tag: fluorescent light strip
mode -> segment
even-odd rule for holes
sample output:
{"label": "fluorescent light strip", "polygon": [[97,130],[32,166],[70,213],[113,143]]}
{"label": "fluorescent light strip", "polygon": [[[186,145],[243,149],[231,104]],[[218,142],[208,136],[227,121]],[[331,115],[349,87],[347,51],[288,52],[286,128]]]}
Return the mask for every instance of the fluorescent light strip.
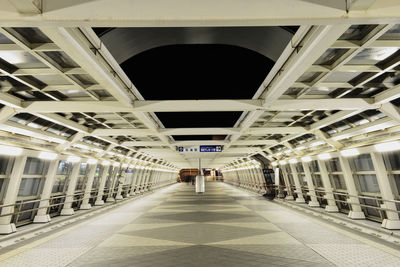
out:
{"label": "fluorescent light strip", "polygon": [[328,153],[321,153],[323,154],[319,154],[318,157],[317,155],[318,159],[325,160],[331,159],[331,155]]}
{"label": "fluorescent light strip", "polygon": [[396,141],[392,141],[394,142],[390,142],[378,144],[374,145],[375,150],[379,152],[387,152],[391,151],[400,150],[400,142]]}
{"label": "fluorescent light strip", "polygon": [[67,159],[68,162],[75,163],[79,162],[81,159],[80,157],[76,156],[69,156]]}
{"label": "fluorescent light strip", "polygon": [[88,165],[89,164],[93,164],[93,165],[97,163],[99,161],[96,159],[91,159],[93,158],[87,160]]}
{"label": "fluorescent light strip", "polygon": [[340,154],[345,157],[347,157],[356,156],[360,154],[359,150],[355,148],[351,149],[348,149],[340,151]]}
{"label": "fluorescent light strip", "polygon": [[23,150],[22,148],[9,146],[4,145],[0,145],[0,154],[3,155],[14,156],[18,156],[22,154]]}
{"label": "fluorescent light strip", "polygon": [[38,158],[45,160],[54,160],[56,159],[58,155],[55,153],[42,151],[42,152],[39,153]]}

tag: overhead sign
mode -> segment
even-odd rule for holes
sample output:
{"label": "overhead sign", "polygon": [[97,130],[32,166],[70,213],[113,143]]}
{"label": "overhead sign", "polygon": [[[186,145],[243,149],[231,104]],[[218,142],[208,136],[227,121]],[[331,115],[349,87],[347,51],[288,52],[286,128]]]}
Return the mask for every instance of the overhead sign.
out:
{"label": "overhead sign", "polygon": [[197,146],[193,147],[178,147],[178,151],[181,152],[199,152],[199,147]]}
{"label": "overhead sign", "polygon": [[195,152],[195,153],[202,152],[222,152],[222,146],[220,145],[203,145],[199,146],[183,147],[178,147],[178,152],[182,152],[186,153]]}
{"label": "overhead sign", "polygon": [[222,152],[222,146],[220,145],[211,145],[207,146],[200,146],[200,152]]}

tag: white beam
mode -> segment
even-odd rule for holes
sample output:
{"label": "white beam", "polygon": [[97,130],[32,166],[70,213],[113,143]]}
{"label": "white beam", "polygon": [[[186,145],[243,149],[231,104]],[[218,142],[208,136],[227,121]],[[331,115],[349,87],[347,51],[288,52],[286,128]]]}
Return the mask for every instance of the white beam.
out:
{"label": "white beam", "polygon": [[156,133],[151,130],[147,129],[96,129],[90,134],[97,136],[115,136],[122,135],[131,136],[144,137],[150,135],[155,135]]}
{"label": "white beam", "polygon": [[0,92],[0,104],[14,108],[21,108],[22,106],[22,101],[18,98],[7,93]]}
{"label": "white beam", "polygon": [[165,135],[227,135],[236,133],[240,130],[236,128],[171,128],[167,129],[159,129],[159,132]]}
{"label": "white beam", "polygon": [[290,134],[307,133],[307,131],[305,128],[301,127],[268,127],[264,128],[250,128],[246,131],[245,132],[246,134],[257,135],[276,134]]}
{"label": "white beam", "polygon": [[390,127],[396,126],[399,124],[390,118],[383,118],[372,122],[352,128],[338,133],[331,136],[331,139],[336,141],[352,137],[357,135],[369,133],[374,131],[383,130]]}
{"label": "white beam", "polygon": [[66,53],[90,75],[123,105],[130,106],[130,102],[133,95],[129,93],[127,89],[123,87],[113,75],[112,71],[103,58],[99,57],[92,49],[97,49],[90,44],[85,36],[76,28],[53,28],[45,27],[40,29],[58,46]]}
{"label": "white beam", "polygon": [[165,144],[164,142],[154,141],[126,141],[122,143],[122,145],[131,147],[140,146],[165,146]]}
{"label": "white beam", "polygon": [[[375,24],[387,21],[397,21],[400,8],[395,0],[381,0],[377,1],[365,0],[357,1],[350,6],[346,6],[349,1],[309,1],[287,0],[255,0],[250,6],[246,1],[236,0],[223,0],[216,2],[212,0],[197,1],[193,0],[168,0],[157,2],[142,0],[119,0],[117,6],[113,0],[94,1],[90,0],[78,1],[50,0],[42,0],[42,14],[25,14],[21,16],[20,11],[8,2],[13,0],[2,0],[0,3],[3,10],[0,15],[6,25],[31,27],[36,24],[51,26],[56,22],[61,26],[67,26],[72,27],[76,25],[98,27],[141,27],[214,26],[265,26],[335,24],[347,23],[358,24]],[[30,0],[17,0],[27,2]]]}
{"label": "white beam", "polygon": [[18,12],[25,15],[32,14],[32,15],[37,14],[41,14],[42,12],[42,0],[9,0],[10,3],[16,8]]}
{"label": "white beam", "polygon": [[176,146],[192,146],[209,145],[226,145],[227,143],[226,141],[222,140],[206,140],[198,141],[194,140],[191,140],[187,141],[177,141],[173,143],[172,144]]}
{"label": "white beam", "polygon": [[266,101],[264,105],[266,106],[272,103],[278,99],[307,69],[311,67],[314,62],[346,31],[349,26],[345,24],[343,25],[313,26],[304,38],[300,47],[294,54],[292,54],[282,67],[283,71],[274,77],[274,79],[267,86],[265,97]]}
{"label": "white beam", "polygon": [[232,145],[242,146],[257,145],[276,145],[278,142],[275,140],[238,140],[234,142],[233,141]]}
{"label": "white beam", "polygon": [[379,108],[379,110],[387,116],[398,123],[400,123],[400,109],[396,106],[389,102],[382,104]]}
{"label": "white beam", "polygon": [[330,98],[326,99],[288,99],[278,100],[267,106],[263,106],[261,100],[173,100],[151,101],[133,101],[133,107],[127,107],[122,105],[117,101],[35,101],[31,102],[27,101],[23,102],[24,112],[38,112],[42,113],[65,112],[176,112],[199,111],[244,111],[267,110],[279,111],[296,110],[346,110],[369,109],[373,109],[378,106],[373,104],[374,100],[367,98],[359,98],[335,99]]}

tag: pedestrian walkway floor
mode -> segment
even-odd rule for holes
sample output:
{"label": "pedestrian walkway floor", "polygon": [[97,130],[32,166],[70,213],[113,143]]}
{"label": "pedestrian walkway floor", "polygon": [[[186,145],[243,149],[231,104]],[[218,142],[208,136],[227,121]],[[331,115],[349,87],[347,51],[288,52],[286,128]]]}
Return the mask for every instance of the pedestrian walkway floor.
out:
{"label": "pedestrian walkway floor", "polygon": [[5,252],[0,249],[0,266],[189,266],[400,266],[400,252],[396,249],[329,224],[266,200],[262,197],[244,191],[223,183],[209,182],[206,186],[206,194],[196,196],[193,185],[178,184],[162,189],[157,192],[129,202],[117,208],[99,216],[41,238],[26,243]]}

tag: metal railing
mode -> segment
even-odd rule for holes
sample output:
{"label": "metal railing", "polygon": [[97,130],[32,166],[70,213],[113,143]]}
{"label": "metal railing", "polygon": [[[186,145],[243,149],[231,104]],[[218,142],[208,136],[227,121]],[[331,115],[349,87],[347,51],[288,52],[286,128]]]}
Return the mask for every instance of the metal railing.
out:
{"label": "metal railing", "polygon": [[[392,200],[384,199],[378,196],[352,195],[346,192],[333,191],[329,191],[318,189],[310,189],[306,187],[302,187],[302,194],[307,197],[311,197],[310,192],[315,192],[315,197],[321,200],[331,200],[337,203],[342,203],[347,205],[351,211],[353,205],[359,206],[365,208],[376,210],[380,214],[382,219],[386,218],[384,211],[385,212],[392,212],[400,214],[400,208],[394,209],[385,207],[381,207],[382,204],[387,203],[392,203],[396,206],[400,207],[400,200]],[[225,179],[225,182],[237,186],[242,187],[246,189],[250,189],[259,188],[261,184],[251,184],[248,182],[243,182],[231,179]],[[269,188],[270,190],[274,190],[277,197],[280,193],[285,192],[288,196],[288,186],[284,185],[265,185],[264,183],[265,188]],[[298,194],[297,189],[294,185],[290,185],[290,195],[294,195]],[[363,203],[363,200],[368,200],[373,201],[375,205]],[[359,200],[359,204],[358,202],[351,201],[351,198],[355,198]],[[325,195],[332,194],[334,197],[330,198]],[[338,199],[334,196],[345,198],[345,200]]]}

